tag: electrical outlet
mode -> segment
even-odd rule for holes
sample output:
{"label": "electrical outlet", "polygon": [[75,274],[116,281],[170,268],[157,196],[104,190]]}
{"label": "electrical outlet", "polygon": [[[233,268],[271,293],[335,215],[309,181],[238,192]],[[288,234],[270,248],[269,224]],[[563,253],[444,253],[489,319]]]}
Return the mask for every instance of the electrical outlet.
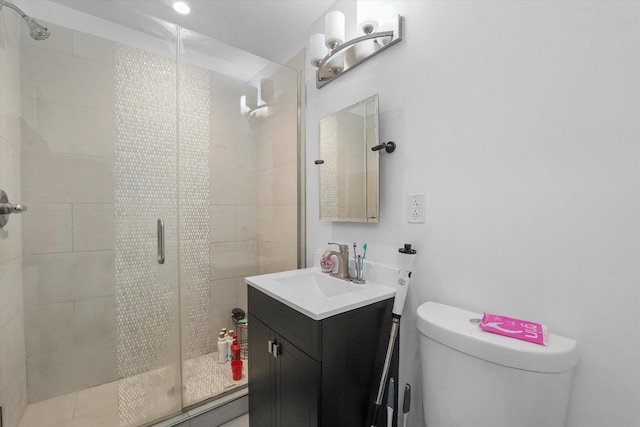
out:
{"label": "electrical outlet", "polygon": [[421,193],[422,194],[412,194],[408,195],[407,214],[407,223],[425,223],[425,195]]}

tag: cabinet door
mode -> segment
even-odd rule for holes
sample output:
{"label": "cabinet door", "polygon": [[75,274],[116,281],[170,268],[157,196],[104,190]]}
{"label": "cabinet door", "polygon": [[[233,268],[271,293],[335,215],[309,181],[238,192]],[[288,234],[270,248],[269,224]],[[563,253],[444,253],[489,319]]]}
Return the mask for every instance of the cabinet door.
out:
{"label": "cabinet door", "polygon": [[275,382],[275,366],[276,360],[269,351],[269,342],[275,340],[275,334],[264,324],[255,317],[251,317],[249,331],[249,353],[248,357],[249,365],[248,373],[249,377],[249,414],[251,427],[270,427],[276,425],[276,416],[275,407],[276,403]]}
{"label": "cabinet door", "polygon": [[279,427],[318,427],[319,391],[320,364],[282,337],[277,336],[278,352],[276,359],[276,394],[278,398],[277,415]]}

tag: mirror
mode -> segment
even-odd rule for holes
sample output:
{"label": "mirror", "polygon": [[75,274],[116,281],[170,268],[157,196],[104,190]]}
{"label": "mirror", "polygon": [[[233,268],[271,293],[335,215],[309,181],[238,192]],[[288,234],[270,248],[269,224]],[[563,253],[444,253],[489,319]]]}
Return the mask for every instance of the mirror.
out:
{"label": "mirror", "polygon": [[319,166],[320,170],[320,221],[359,222],[379,223],[379,152],[370,149],[379,144],[378,120],[378,94],[355,104],[321,119],[320,124],[320,158],[322,162]]}

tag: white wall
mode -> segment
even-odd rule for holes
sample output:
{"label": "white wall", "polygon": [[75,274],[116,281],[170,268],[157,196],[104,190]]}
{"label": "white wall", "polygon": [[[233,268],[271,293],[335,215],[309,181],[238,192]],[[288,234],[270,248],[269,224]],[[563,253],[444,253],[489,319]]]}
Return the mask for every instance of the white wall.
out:
{"label": "white wall", "polygon": [[[307,65],[307,262],[310,266],[315,249],[331,241],[369,243],[368,257],[397,265],[396,248],[411,242],[419,252],[402,328],[400,387],[409,381],[415,389],[409,425],[421,425],[419,348],[414,314],[418,304],[432,300],[480,312],[499,313],[546,323],[552,332],[578,340],[582,357],[576,372],[568,425],[574,427],[628,427],[640,425],[640,337],[635,326],[640,323],[639,251],[640,226],[640,2],[636,1],[396,1],[397,11],[405,17],[405,40],[322,89],[315,89],[313,69]],[[380,96],[381,139],[398,142],[396,153],[381,155],[381,224],[322,223],[318,221],[318,170],[312,166],[318,152],[318,119],[377,92]],[[406,224],[405,199],[409,193],[426,193],[426,224]],[[353,15],[355,1],[339,1],[336,5]],[[309,32],[321,30],[318,22]]]}

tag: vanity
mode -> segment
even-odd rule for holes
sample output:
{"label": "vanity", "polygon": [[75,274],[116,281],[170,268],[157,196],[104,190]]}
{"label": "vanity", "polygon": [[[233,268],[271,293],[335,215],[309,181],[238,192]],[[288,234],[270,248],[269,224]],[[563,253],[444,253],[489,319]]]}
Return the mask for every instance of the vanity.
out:
{"label": "vanity", "polygon": [[[313,268],[304,269],[245,278],[248,288],[249,340],[249,414],[251,427],[302,427],[369,426],[391,327],[391,313],[395,291],[393,287],[369,283],[360,285],[331,277]],[[397,345],[390,375],[398,379]],[[382,410],[379,426],[386,425],[386,411]]]}

